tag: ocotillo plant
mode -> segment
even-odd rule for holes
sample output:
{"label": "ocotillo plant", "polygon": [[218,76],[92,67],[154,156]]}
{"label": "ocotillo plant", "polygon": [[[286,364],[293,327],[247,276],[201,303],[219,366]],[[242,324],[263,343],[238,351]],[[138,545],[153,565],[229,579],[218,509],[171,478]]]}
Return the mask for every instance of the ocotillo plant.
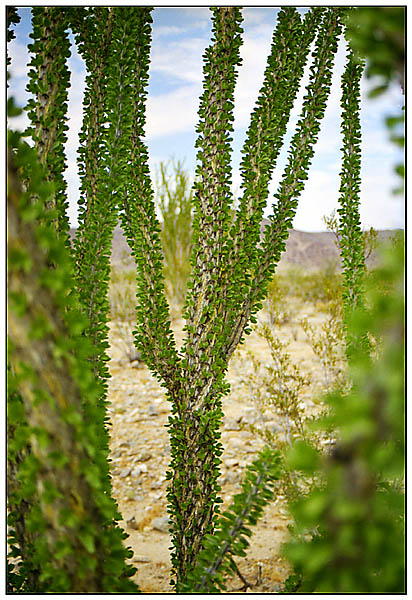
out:
{"label": "ocotillo plant", "polygon": [[[280,257],[313,152],[330,85],[333,57],[341,28],[339,9],[310,11],[303,21],[295,9],[287,8],[280,11],[264,81],[245,144],[242,170],[244,193],[235,221],[232,226],[230,186],[230,134],[233,118],[233,97],[241,38],[241,10],[236,8],[212,9],[214,39],[205,56],[204,94],[201,99],[198,146],[199,165],[195,184],[192,267],[185,311],[187,338],[181,354],[177,353],[171,332],[161,270],[161,249],[147,164],[147,151],[143,141],[144,107],[143,94],[134,94],[134,115],[130,127],[131,160],[125,167],[122,222],[138,266],[139,301],[136,342],[148,364],[167,388],[172,405],[170,424],[172,455],[169,496],[174,549],[172,560],[179,581],[194,564],[205,534],[212,532],[215,506],[218,502],[219,426],[222,414],[221,397],[227,389],[224,377],[229,358],[245,332],[250,316],[259,309],[267,283]],[[296,133],[292,141],[291,155],[277,197],[272,222],[267,230],[262,249],[257,251],[261,220],[268,193],[268,186],[306,61],[308,49],[318,31],[311,80]],[[135,75],[135,89],[140,80],[143,88],[147,79],[148,57]],[[148,46],[147,32],[138,58]]]}
{"label": "ocotillo plant", "polygon": [[63,176],[66,167],[65,160],[64,145],[66,141],[68,89],[70,81],[70,75],[66,60],[70,55],[70,43],[67,30],[69,24],[67,11],[53,7],[33,7],[33,30],[31,34],[33,42],[28,49],[34,54],[30,64],[28,91],[34,96],[28,102],[27,108],[31,126],[26,133],[31,135],[41,162],[45,167],[47,179],[54,182],[55,192],[50,201],[50,208],[56,208],[57,212],[56,226],[60,233],[68,235],[69,223],[67,215],[68,203],[66,189],[67,185]]}
{"label": "ocotillo plant", "polygon": [[[212,8],[213,40],[205,55],[204,90],[200,103],[197,147],[199,161],[193,200],[194,211],[192,265],[185,310],[187,339],[178,354],[172,333],[164,285],[160,226],[157,220],[144,137],[145,111],[149,64],[151,9],[147,7],[74,7],[66,13],[88,70],[80,156],[82,187],[82,205],[79,228],[74,247],[75,289],[88,325],[82,334],[93,342],[97,351],[90,359],[94,375],[101,386],[101,396],[85,406],[86,421],[92,413],[100,422],[99,448],[108,447],[104,426],[107,332],[109,257],[111,234],[119,215],[137,266],[138,295],[136,343],[148,365],[167,389],[173,412],[169,422],[172,452],[168,506],[172,517],[173,567],[178,587],[195,565],[206,535],[212,533],[217,516],[220,443],[219,430],[222,414],[222,397],[228,388],[224,375],[231,355],[248,330],[247,326],[261,306],[270,279],[282,253],[308,171],[326,105],[341,22],[342,8],[312,8],[303,19],[294,7],[280,9],[263,82],[245,142],[241,166],[243,194],[234,220],[232,210],[230,162],[234,91],[241,41],[241,9],[236,7]],[[312,41],[315,41],[310,77],[300,119],[292,139],[288,161],[275,201],[272,218],[259,248],[260,225],[268,195],[268,186],[279,153]],[[67,34],[57,25],[49,34],[60,39]],[[54,85],[47,78],[35,92],[43,95],[43,87]],[[102,477],[101,485],[109,493],[108,477]],[[40,44],[34,48],[42,58],[44,51]],[[55,114],[56,125],[61,124],[63,116]],[[44,115],[35,115],[41,123]]]}
{"label": "ocotillo plant", "polygon": [[343,278],[343,301],[346,312],[362,303],[362,287],[365,269],[365,261],[364,246],[359,213],[360,171],[361,154],[360,150],[361,134],[359,110],[360,100],[360,80],[363,70],[363,64],[355,58],[353,52],[349,49],[346,68],[342,78],[342,109],[343,159],[339,200],[340,206],[337,211],[339,215],[339,225],[338,229]]}
{"label": "ocotillo plant", "polygon": [[[104,383],[108,376],[106,349],[108,329],[107,325],[109,305],[107,297],[110,272],[110,255],[113,231],[117,221],[115,177],[114,169],[119,149],[119,125],[121,102],[117,105],[114,99],[113,81],[109,74],[113,68],[111,48],[115,41],[120,45],[123,40],[122,32],[117,31],[113,11],[106,8],[82,8],[73,8],[72,24],[80,54],[84,59],[87,70],[83,120],[78,160],[81,183],[79,206],[79,224],[74,242],[74,253],[77,290],[90,324],[88,335],[99,350],[96,354],[94,369],[96,375]],[[118,86],[122,86],[123,69],[120,62],[118,76]],[[111,116],[110,127],[105,125]]]}
{"label": "ocotillo plant", "polygon": [[[82,314],[73,287],[71,259],[63,240],[56,237],[54,217],[56,213],[45,210],[55,191],[33,150],[14,133],[10,135],[10,154],[8,164],[8,279],[10,360],[8,419],[15,432],[9,443],[9,455],[13,458],[24,448],[30,449],[16,465],[15,485],[11,491],[16,509],[11,515],[12,534],[9,539],[12,558],[21,559],[16,573],[11,569],[8,579],[8,591],[16,593],[43,593],[137,592],[137,588],[129,578],[136,571],[124,562],[132,554],[123,546],[124,532],[114,523],[119,517],[116,506],[102,482],[109,481],[107,455],[100,447],[101,433],[98,400],[102,393],[102,385],[94,376],[91,359],[95,353],[91,340],[81,334],[87,327],[87,321]],[[18,532],[22,515],[24,529],[34,536],[22,540]],[[25,178],[24,192],[18,177],[18,171],[31,174]],[[28,502],[29,509],[22,512],[20,504]]]}
{"label": "ocotillo plant", "polygon": [[[100,481],[99,486],[110,500],[110,482],[107,459],[108,445],[108,435],[104,425],[106,419],[105,408],[105,380],[109,372],[105,366],[107,341],[107,286],[111,234],[116,218],[115,204],[102,201],[103,194],[108,190],[111,198],[110,178],[104,176],[106,169],[111,167],[115,158],[116,124],[116,120],[112,118],[113,126],[108,132],[104,128],[104,117],[117,106],[114,102],[110,105],[108,100],[106,81],[100,75],[106,72],[107,58],[104,49],[110,39],[112,12],[99,11],[95,14],[82,8],[72,9],[48,8],[39,10],[34,16],[34,53],[33,66],[40,66],[36,71],[32,71],[29,89],[35,94],[35,98],[30,104],[33,126],[40,122],[39,128],[33,127],[35,148],[44,166],[45,177],[52,182],[56,191],[60,189],[59,183],[64,165],[64,159],[53,163],[54,151],[59,155],[63,140],[62,135],[53,138],[49,131],[64,131],[65,105],[41,102],[43,97],[47,100],[50,96],[63,100],[62,88],[68,84],[66,76],[59,78],[59,72],[66,73],[65,61],[55,57],[55,53],[50,53],[50,47],[54,49],[62,37],[63,48],[67,37],[66,29],[69,24],[77,34],[79,45],[89,67],[89,91],[86,95],[86,105],[91,106],[84,121],[83,180],[87,198],[86,209],[82,212],[90,217],[80,230],[75,248],[77,261],[76,278],[71,280],[87,322],[82,337],[87,337],[95,347],[84,360],[91,364],[100,395],[92,394],[84,396],[81,419],[87,427],[95,432],[93,439],[99,461],[91,470]],[[127,582],[116,585],[110,579],[113,565],[119,576],[123,568],[106,553],[102,565],[106,559],[113,563],[108,570],[109,580],[97,575],[98,586],[95,591],[135,590]],[[95,524],[95,529],[101,529],[101,535],[114,543],[114,550],[122,561],[125,556],[114,542],[111,519],[106,515],[102,521]],[[22,501],[12,504],[14,522],[31,524],[22,509]],[[47,207],[56,206],[56,216],[66,211],[64,204],[58,205],[58,193],[46,195]],[[27,576],[25,583],[28,591],[37,591],[41,588]],[[22,164],[20,168],[24,177],[30,179],[31,165]],[[111,153],[104,153],[100,144],[103,140],[102,133]],[[60,236],[64,228],[64,220],[58,219],[57,223]],[[53,578],[50,589],[63,589],[59,584]],[[25,545],[18,539],[19,549],[13,550],[21,553]],[[73,589],[74,584],[69,576],[68,590]],[[34,509],[38,504],[38,499],[34,498]],[[63,13],[66,18],[64,26],[62,20]],[[62,59],[67,58],[67,53],[63,53]],[[58,279],[58,272],[52,276]]]}

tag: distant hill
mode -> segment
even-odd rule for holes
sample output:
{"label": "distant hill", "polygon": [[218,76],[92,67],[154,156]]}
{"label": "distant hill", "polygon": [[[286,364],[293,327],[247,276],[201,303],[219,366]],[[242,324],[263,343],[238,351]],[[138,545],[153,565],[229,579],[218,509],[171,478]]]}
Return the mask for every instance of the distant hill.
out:
{"label": "distant hill", "polygon": [[[335,242],[335,237],[333,233],[329,232],[304,232],[292,229],[289,232],[289,237],[286,243],[286,251],[283,255],[280,262],[280,268],[284,268],[290,265],[296,265],[308,268],[317,268],[324,267],[331,263],[335,264],[339,267],[339,254]],[[130,249],[120,227],[116,227],[114,233],[111,262],[114,267],[121,268],[132,267],[132,258],[130,254]],[[383,230],[378,232],[379,238],[383,240],[387,239],[397,231],[395,230]],[[266,218],[262,222],[262,231],[269,222]],[[73,239],[76,229],[71,229],[71,236]]]}

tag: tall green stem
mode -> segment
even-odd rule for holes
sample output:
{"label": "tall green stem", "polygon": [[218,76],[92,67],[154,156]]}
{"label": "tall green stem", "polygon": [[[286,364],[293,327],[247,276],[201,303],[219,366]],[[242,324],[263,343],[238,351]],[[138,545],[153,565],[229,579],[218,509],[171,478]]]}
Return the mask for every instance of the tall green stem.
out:
{"label": "tall green stem", "polygon": [[[220,448],[218,427],[222,416],[220,397],[224,390],[223,382],[224,364],[216,364],[221,343],[217,335],[222,315],[221,299],[219,295],[219,282],[224,265],[224,241],[228,234],[231,219],[230,172],[230,133],[233,127],[233,99],[236,76],[236,66],[239,62],[241,12],[237,7],[212,8],[214,43],[206,50],[204,72],[204,90],[199,111],[200,116],[198,145],[198,179],[195,183],[192,270],[187,300],[186,319],[187,339],[184,346],[183,375],[183,390],[178,415],[169,419],[172,444],[172,479],[168,497],[173,518],[172,532],[174,548],[172,560],[178,583],[194,565],[205,534],[212,531],[214,511],[219,489],[217,483]],[[210,377],[211,369],[217,369],[219,375]]]}
{"label": "tall green stem", "polygon": [[107,95],[108,81],[108,57],[110,52],[114,17],[113,10],[90,8],[76,10],[73,19],[73,26],[80,53],[85,60],[87,69],[83,124],[80,136],[79,162],[81,183],[81,191],[79,223],[74,242],[75,258],[76,286],[79,298],[89,322],[89,329],[87,333],[98,349],[94,361],[95,374],[104,383],[108,376],[106,349],[108,345],[108,329],[107,325],[108,303],[107,297],[110,272],[110,258],[113,230],[117,221],[117,212],[115,200],[112,192],[114,182],[110,177],[108,171],[112,163],[112,149],[110,145],[110,135],[113,125],[106,127],[109,111]]}
{"label": "tall green stem", "polygon": [[[360,81],[364,68],[363,63],[356,59],[352,51],[348,49],[347,63],[342,79],[342,122],[341,127],[343,139],[341,181],[338,214],[339,212],[339,237],[340,253],[342,261],[343,289],[343,301],[346,325],[355,307],[363,306],[363,286],[366,267],[364,249],[359,210],[359,204],[361,156],[360,144],[361,140],[360,109]],[[350,337],[350,333],[347,329],[347,344],[348,356],[353,351],[352,345],[357,342]]]}
{"label": "tall green stem", "polygon": [[120,199],[122,225],[137,266],[138,295],[136,341],[147,364],[169,388],[175,389],[179,386],[176,371],[178,362],[178,358],[170,323],[169,310],[165,293],[162,250],[160,238],[160,226],[157,219],[148,163],[148,151],[144,140],[145,106],[147,91],[149,58],[151,35],[151,8],[143,7],[137,10],[127,9],[127,18],[133,23],[134,39],[129,39],[129,73],[127,113],[123,125],[124,161],[120,169],[125,184]]}
{"label": "tall green stem", "polygon": [[66,62],[70,55],[70,43],[68,35],[68,9],[64,7],[39,7],[32,7],[33,17],[33,31],[31,36],[35,42],[28,47],[34,54],[30,64],[28,91],[34,95],[27,104],[28,114],[32,124],[28,131],[32,136],[40,161],[45,167],[47,180],[53,182],[56,194],[48,201],[47,209],[56,209],[56,229],[65,236],[67,246],[70,247],[68,239],[69,223],[66,212],[68,205],[66,183],[63,176],[66,166],[64,146],[67,140],[67,128],[68,87],[70,83],[70,73]]}

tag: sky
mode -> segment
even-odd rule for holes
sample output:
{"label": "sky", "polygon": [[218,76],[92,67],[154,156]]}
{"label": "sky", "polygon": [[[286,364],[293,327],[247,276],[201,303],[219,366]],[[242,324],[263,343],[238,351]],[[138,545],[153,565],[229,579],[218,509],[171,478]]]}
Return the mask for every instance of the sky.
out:
{"label": "sky", "polygon": [[[154,177],[159,163],[173,158],[183,161],[190,176],[194,176],[196,164],[195,131],[203,77],[203,54],[211,39],[211,16],[209,8],[197,6],[183,7],[158,7],[153,10],[152,43],[147,109],[146,136],[151,171]],[[404,199],[391,191],[399,185],[399,179],[394,173],[394,166],[402,160],[402,154],[390,141],[384,122],[386,116],[398,113],[405,102],[400,88],[394,84],[385,94],[375,99],[370,99],[366,96],[373,83],[365,78],[361,82],[362,166],[361,204],[360,211],[363,228],[390,229],[404,227]],[[341,38],[336,56],[331,92],[305,189],[301,195],[293,226],[300,231],[325,231],[323,217],[338,207],[339,191],[339,173],[341,168],[340,99],[340,78],[344,68],[346,52],[345,43]],[[235,99],[232,170],[232,188],[234,195],[238,196],[241,182],[239,172],[240,153],[246,134],[250,117],[260,89],[277,17],[278,7],[244,7],[242,59],[235,91]],[[72,74],[68,113],[67,169],[65,175],[68,185],[70,226],[77,227],[77,206],[79,182],[77,171],[76,154],[81,123],[85,73],[84,64],[73,43],[69,66]],[[9,53],[12,59],[9,93],[14,96],[18,105],[24,106],[30,96],[26,93],[29,34],[31,30],[31,8],[18,8],[21,19],[15,30],[16,38],[9,44]],[[305,86],[308,82],[308,64],[291,116],[286,137],[271,184],[266,216],[270,214],[273,195],[276,191],[285,166],[289,143],[300,115]],[[10,127],[23,130],[27,124],[27,116],[23,115],[10,121]]]}

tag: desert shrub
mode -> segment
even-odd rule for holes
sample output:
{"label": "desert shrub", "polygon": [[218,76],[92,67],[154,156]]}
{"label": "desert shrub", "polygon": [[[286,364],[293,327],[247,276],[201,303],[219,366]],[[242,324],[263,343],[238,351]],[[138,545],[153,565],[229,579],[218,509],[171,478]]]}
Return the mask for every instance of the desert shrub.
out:
{"label": "desert shrub", "polygon": [[164,260],[164,271],[168,296],[171,303],[183,306],[186,297],[187,283],[190,272],[190,257],[192,246],[192,208],[193,202],[191,184],[188,173],[184,170],[183,162],[173,160],[169,163],[160,163],[155,182],[155,202],[160,213],[161,223],[161,237]]}
{"label": "desert shrub", "polygon": [[110,317],[110,321],[118,321],[135,324],[136,320],[136,299],[137,287],[135,271],[112,267],[108,295],[109,293]]}
{"label": "desert shrub", "polygon": [[[316,327],[309,322],[308,318],[304,318],[300,319],[300,324],[305,334],[307,340],[317,360],[321,367],[322,379],[322,387],[327,392],[337,388],[341,389],[345,386],[346,378],[345,341],[343,324],[341,314],[333,314],[326,317],[321,324]],[[336,309],[334,304],[333,310],[335,313]]]}
{"label": "desert shrub", "polygon": [[[269,353],[268,360],[261,361],[249,351],[245,357],[253,367],[244,382],[245,393],[259,414],[259,423],[240,423],[241,428],[246,429],[283,454],[297,440],[308,440],[319,449],[331,450],[335,434],[330,427],[324,431],[312,431],[310,426],[315,416],[327,412],[327,407],[319,397],[320,392],[344,388],[347,384],[344,328],[342,318],[342,274],[331,264],[324,268],[304,271],[301,267],[293,266],[285,268],[276,274],[269,285],[268,295],[254,331],[267,343]],[[309,490],[313,484],[314,479],[284,468],[278,486],[280,497],[293,500]],[[298,339],[306,342],[307,351],[320,368],[310,369],[300,361],[290,359],[290,344]]]}
{"label": "desert shrub", "polygon": [[253,366],[253,373],[248,383],[253,391],[251,398],[263,414],[267,410],[276,414],[280,418],[281,426],[281,431],[275,435],[270,429],[265,428],[261,430],[251,425],[247,426],[251,431],[263,436],[276,447],[291,446],[294,439],[305,437],[304,420],[304,405],[302,401],[303,396],[309,385],[309,380],[297,364],[291,362],[290,356],[287,351],[287,344],[282,342],[266,322],[255,329],[259,335],[267,342],[270,353],[271,362],[265,365],[262,373],[262,365],[253,355],[249,355]]}
{"label": "desert shrub", "polygon": [[137,289],[136,274],[134,270],[112,266],[110,273],[110,279],[108,291],[108,298],[110,309],[109,317],[111,322],[110,327],[110,341],[111,345],[119,350],[122,360],[132,363],[141,359],[141,354],[135,345],[134,332],[136,320],[136,299]]}
{"label": "desert shrub", "polygon": [[134,325],[129,321],[121,321],[117,320],[112,323],[110,334],[111,347],[119,349],[122,363],[124,361],[132,364],[132,366],[138,366],[141,361],[141,352],[136,348],[134,334]]}
{"label": "desert shrub", "polygon": [[[331,390],[345,385],[345,340],[342,316],[342,277],[332,266],[322,270],[316,270],[304,273],[301,269],[296,268],[286,269],[274,277],[270,284],[268,297],[265,303],[265,310],[261,316],[261,324],[254,329],[267,342],[270,350],[273,366],[266,367],[270,381],[272,373],[284,373],[285,381],[295,381],[293,403],[296,407],[309,387],[312,393],[320,389]],[[289,342],[279,339],[279,332],[285,324],[290,328],[294,340],[302,330],[307,342],[321,367],[321,381],[313,373],[304,375],[302,368],[291,364],[287,349]],[[322,321],[315,323],[306,315],[320,313]],[[256,359],[251,357],[255,363],[255,373],[258,369]],[[280,391],[286,386],[280,385]]]}
{"label": "desert shrub", "polygon": [[[272,449],[280,451],[283,457],[296,441],[308,441],[318,449],[324,451],[330,451],[335,439],[335,431],[329,426],[322,431],[312,429],[313,420],[328,413],[328,407],[319,397],[319,393],[326,389],[340,389],[346,384],[345,367],[345,343],[340,322],[339,339],[334,337],[328,319],[316,328],[305,321],[310,330],[307,341],[308,348],[317,353],[321,367],[320,374],[303,366],[302,362],[292,361],[289,349],[291,339],[280,339],[275,319],[269,317],[269,322],[264,321],[255,328],[256,333],[266,341],[270,355],[270,360],[260,361],[249,351],[246,357],[253,367],[244,382],[244,389],[260,417],[256,423],[240,423],[240,427],[249,431],[269,445]],[[308,492],[317,480],[317,476],[308,476],[284,466],[277,486],[279,498],[283,503],[292,501]]]}
{"label": "desert shrub", "polygon": [[[243,382],[244,392],[257,411],[259,417],[256,423],[240,423],[240,427],[249,431],[274,449],[281,451],[282,456],[298,440],[307,440],[320,450],[330,451],[335,437],[333,429],[329,427],[323,431],[313,431],[310,426],[316,416],[327,413],[328,408],[318,395],[323,391],[342,389],[347,385],[344,329],[342,319],[341,275],[334,270],[304,272],[300,269],[292,268],[279,272],[271,282],[269,295],[259,316],[259,324],[254,327],[255,332],[267,343],[269,354],[268,359],[261,361],[250,350],[243,359],[248,361],[252,368]],[[310,477],[284,467],[277,486],[279,499],[283,503],[295,500],[313,487],[317,477]],[[319,365],[319,369],[310,369],[301,361],[291,360],[290,345],[297,337],[302,338],[303,333],[307,350]],[[307,313],[321,315],[321,321],[300,316]],[[330,283],[337,279],[340,283],[335,290]],[[304,280],[305,286],[296,284]]]}
{"label": "desert shrub", "polygon": [[[377,247],[379,242],[378,237],[378,233],[372,226],[371,228],[362,230],[362,243],[364,255],[366,261],[372,256]],[[335,244],[339,249],[341,237],[339,229],[339,220],[335,208],[329,216],[324,216],[323,219],[328,231],[334,233],[335,237]]]}
{"label": "desert shrub", "polygon": [[335,306],[341,304],[342,282],[342,278],[341,274],[334,263],[331,263],[326,266],[321,268],[308,270],[298,266],[289,266],[275,275],[269,285],[268,292],[268,301],[272,303],[272,306],[282,305],[283,307],[287,306],[288,299],[294,299],[300,303],[309,303],[314,304],[317,309],[327,312],[331,312]]}

